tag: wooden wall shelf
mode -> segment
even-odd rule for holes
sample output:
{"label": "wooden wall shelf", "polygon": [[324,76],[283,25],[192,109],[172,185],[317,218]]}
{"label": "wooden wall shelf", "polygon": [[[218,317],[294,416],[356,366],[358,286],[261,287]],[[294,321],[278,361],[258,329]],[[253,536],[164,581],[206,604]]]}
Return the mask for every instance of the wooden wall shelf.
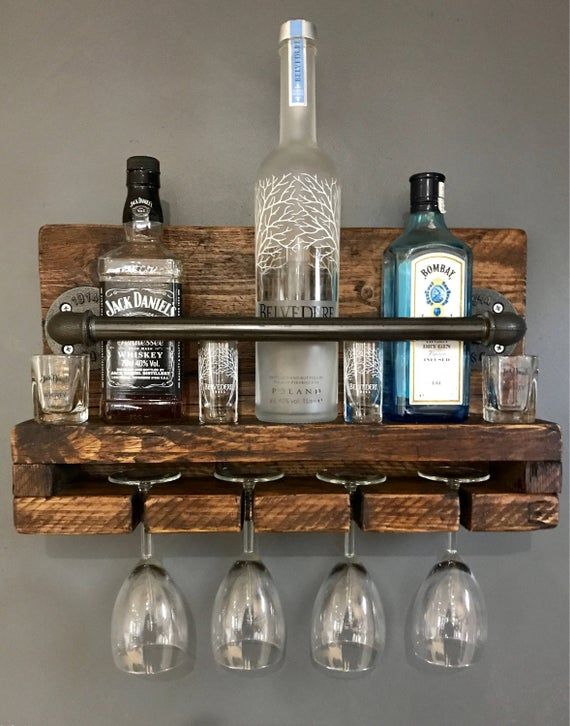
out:
{"label": "wooden wall shelf", "polygon": [[[18,532],[53,534],[113,534],[129,532],[143,519],[152,532],[227,532],[240,530],[240,487],[213,479],[214,462],[275,463],[287,474],[282,481],[257,487],[254,506],[258,532],[344,531],[348,525],[348,495],[340,488],[317,481],[314,473],[323,467],[369,468],[389,474],[386,484],[364,488],[356,502],[359,523],[364,531],[383,532],[451,531],[462,525],[476,531],[522,531],[555,527],[558,520],[558,496],[561,486],[561,435],[557,425],[542,421],[527,425],[490,425],[481,421],[481,374],[474,370],[471,381],[471,419],[463,425],[349,425],[339,422],[301,426],[263,424],[254,419],[254,344],[240,344],[240,423],[234,426],[198,426],[197,421],[196,355],[193,346],[186,346],[184,395],[185,423],[167,426],[109,426],[95,419],[100,391],[100,375],[91,376],[92,420],[82,426],[48,426],[29,421],[17,425],[12,436],[14,522]],[[254,245],[252,228],[166,227],[165,242],[183,261],[183,313],[198,316],[254,315]],[[70,288],[96,285],[96,258],[105,250],[116,245],[124,235],[121,225],[48,225],[39,231],[39,262],[42,322],[55,299]],[[347,317],[377,317],[381,287],[381,261],[384,249],[401,233],[399,229],[343,228],[341,236],[340,316]],[[519,314],[524,315],[526,283],[526,234],[518,229],[457,229],[453,231],[473,248],[473,286],[493,289],[508,297]],[[489,463],[492,479],[486,484],[462,488],[458,493],[416,477],[421,462]],[[140,465],[182,469],[184,478],[174,484],[153,489],[144,504],[131,489],[106,483],[109,472]]]}
{"label": "wooden wall shelf", "polygon": [[[470,530],[519,531],[554,527],[558,520],[558,493],[561,483],[561,432],[556,425],[545,421],[527,425],[490,425],[475,417],[468,424],[414,425],[391,424],[354,426],[338,423],[309,425],[268,425],[255,422],[221,426],[183,424],[164,426],[111,426],[95,421],[76,426],[47,426],[28,421],[15,427],[12,440],[14,517],[19,532],[65,534],[112,533],[130,532],[142,517],[152,532],[226,532],[239,530],[240,487],[215,480],[212,475],[214,462],[276,462],[288,474],[284,481],[258,486],[255,495],[256,526],[260,532],[342,531],[348,527],[348,495],[340,488],[317,481],[313,473],[326,466],[358,466],[388,473],[387,483],[365,488],[360,495],[359,522],[363,530],[379,532],[450,531],[458,528],[460,522]],[[492,478],[489,484],[461,488],[459,494],[415,477],[416,466],[421,463],[450,461],[490,463]],[[141,465],[183,469],[185,478],[173,484],[152,489],[143,508],[131,490],[106,483],[104,476],[111,471]]]}

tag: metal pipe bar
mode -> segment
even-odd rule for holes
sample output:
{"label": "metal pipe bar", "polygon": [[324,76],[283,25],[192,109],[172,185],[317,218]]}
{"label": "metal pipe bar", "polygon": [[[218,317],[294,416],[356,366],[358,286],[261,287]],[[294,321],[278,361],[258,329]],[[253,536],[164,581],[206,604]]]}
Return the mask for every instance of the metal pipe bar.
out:
{"label": "metal pipe bar", "polygon": [[490,344],[510,345],[522,339],[527,329],[523,317],[505,312],[498,315],[490,313],[463,318],[360,318],[304,319],[282,318],[276,319],[216,317],[204,318],[122,317],[98,317],[88,313],[59,312],[47,322],[48,334],[61,345],[80,343],[87,345],[104,340],[223,340],[254,341],[342,341],[349,340],[372,341],[424,340],[457,340]]}

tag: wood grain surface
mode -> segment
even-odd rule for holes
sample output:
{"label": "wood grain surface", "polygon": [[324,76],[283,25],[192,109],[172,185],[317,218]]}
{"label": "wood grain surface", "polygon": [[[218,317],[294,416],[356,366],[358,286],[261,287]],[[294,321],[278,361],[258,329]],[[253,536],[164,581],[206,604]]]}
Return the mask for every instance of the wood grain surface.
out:
{"label": "wood grain surface", "polygon": [[198,532],[239,532],[241,527],[240,520],[241,489],[239,485],[234,485],[212,479],[197,478],[195,479],[185,478],[172,485],[156,487],[148,494],[144,504],[144,522],[152,533]]}
{"label": "wood grain surface", "polygon": [[88,482],[62,495],[49,497],[18,497],[13,499],[13,512],[15,528],[18,532],[26,534],[84,535],[91,534],[119,534],[131,532],[138,522],[138,509],[135,503],[132,489],[123,487],[110,489],[104,484]]}
{"label": "wood grain surface", "polygon": [[363,531],[378,532],[405,532],[454,531],[459,528],[459,495],[442,484],[438,484],[415,478],[393,481],[388,481],[382,484],[361,488],[362,502],[361,524]]}
{"label": "wood grain surface", "polygon": [[[17,531],[53,534],[121,533],[131,531],[142,516],[151,532],[234,532],[240,529],[240,487],[212,479],[214,462],[279,462],[288,475],[285,480],[257,487],[253,504],[258,532],[344,531],[348,528],[349,498],[343,489],[316,481],[314,472],[325,465],[385,467],[391,476],[386,484],[365,488],[355,499],[357,518],[364,530],[382,532],[448,531],[458,529],[459,521],[471,530],[522,531],[557,526],[561,474],[561,436],[559,427],[547,421],[521,425],[487,424],[480,419],[480,376],[472,375],[472,416],[467,424],[349,426],[344,424],[284,425],[261,424],[253,418],[254,374],[253,344],[240,346],[240,423],[236,426],[197,426],[196,417],[197,396],[195,350],[187,345],[184,391],[186,418],[174,426],[107,426],[95,418],[80,426],[48,426],[29,421],[15,427],[12,438],[14,519]],[[183,262],[183,313],[198,316],[254,315],[254,245],[252,228],[169,227],[165,232],[165,242]],[[39,246],[42,322],[54,298],[78,285],[96,285],[96,258],[122,240],[122,226],[99,225],[50,225],[40,229]],[[340,316],[377,316],[379,312],[383,250],[402,230],[356,228],[341,230]],[[519,313],[524,314],[526,282],[526,234],[516,229],[459,229],[454,232],[470,244],[474,254],[474,287],[494,288],[509,298]],[[489,484],[462,487],[459,494],[414,476],[418,462],[491,462],[492,479]],[[175,484],[153,489],[144,503],[130,488],[109,485],[103,478],[117,466],[151,465],[183,468],[184,478]],[[99,375],[91,379],[92,407],[96,410],[99,393]]]}
{"label": "wood grain surface", "polygon": [[29,421],[17,425],[13,431],[12,444],[13,462],[19,464],[46,463],[115,463],[119,464],[245,461],[367,461],[445,461],[450,459],[462,461],[552,461],[560,458],[561,436],[559,426],[546,422],[527,424],[488,424],[473,418],[468,424],[404,424],[352,425],[341,423],[301,425],[262,424],[256,421],[242,422],[237,425],[199,425],[115,426],[93,421],[75,426],[48,426]]}
{"label": "wood grain surface", "polygon": [[[196,316],[234,316],[255,314],[255,280],[253,227],[196,227],[165,227],[165,243],[183,263],[183,313]],[[39,230],[39,264],[41,295],[42,321],[54,299],[67,290],[80,285],[97,285],[96,260],[104,252],[121,243],[123,234],[122,225],[46,225]],[[340,316],[374,316],[379,314],[381,292],[382,256],[386,247],[401,234],[402,230],[393,228],[345,228],[341,231],[340,298]],[[519,229],[455,229],[454,233],[472,246],[474,258],[473,286],[496,289],[510,299],[519,313],[524,314],[526,289],[526,234]],[[253,344],[240,344],[240,411],[243,415],[254,414],[254,367]],[[196,347],[188,344],[185,348],[184,409],[192,415],[197,412]],[[481,381],[479,372],[472,374],[471,411],[481,412]],[[96,410],[100,393],[100,377],[94,374],[91,381],[91,408]]]}
{"label": "wood grain surface", "polygon": [[258,532],[339,532],[348,530],[350,507],[349,495],[343,487],[325,483],[313,478],[305,479],[284,480],[269,484],[261,484],[256,487],[254,498],[255,525]]}
{"label": "wood grain surface", "polygon": [[461,524],[468,529],[474,531],[529,531],[556,527],[559,521],[559,503],[557,494],[531,494],[506,490],[491,482],[485,485],[463,485],[460,490],[461,506]]}

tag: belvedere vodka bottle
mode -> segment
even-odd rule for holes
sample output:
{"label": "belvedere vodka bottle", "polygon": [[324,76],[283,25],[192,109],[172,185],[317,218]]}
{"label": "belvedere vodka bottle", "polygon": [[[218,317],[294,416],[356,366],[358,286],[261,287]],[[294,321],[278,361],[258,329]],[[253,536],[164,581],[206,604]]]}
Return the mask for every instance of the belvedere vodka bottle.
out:
{"label": "belvedere vodka bottle", "polygon": [[[300,318],[335,317],[338,313],[338,289],[340,210],[340,187],[333,164],[317,146],[315,102],[315,26],[306,20],[292,20],[283,24],[280,31],[281,87],[280,144],[261,165],[255,188],[256,294],[257,316],[264,318]],[[338,345],[333,342],[271,342],[256,344],[256,415],[260,420],[284,423],[330,421],[337,417],[338,381]]]}
{"label": "belvedere vodka bottle", "polygon": [[[411,176],[411,211],[407,227],[403,235],[389,246],[384,255],[383,311],[385,317],[458,317],[470,315],[472,284],[472,254],[469,247],[451,234],[444,221],[444,174],[427,172]],[[387,418],[412,422],[439,421],[462,421],[468,416],[470,367],[468,346],[462,342],[425,340],[414,342],[398,342],[385,346],[385,378],[384,405]]]}

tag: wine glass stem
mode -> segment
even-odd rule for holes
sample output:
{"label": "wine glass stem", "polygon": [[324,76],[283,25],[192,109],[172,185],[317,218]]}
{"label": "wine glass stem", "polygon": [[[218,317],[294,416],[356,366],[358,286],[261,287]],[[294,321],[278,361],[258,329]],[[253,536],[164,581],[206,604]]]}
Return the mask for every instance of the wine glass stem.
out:
{"label": "wine glass stem", "polygon": [[344,554],[347,559],[352,559],[355,555],[356,524],[351,512],[348,531],[345,533],[344,546]]}
{"label": "wine glass stem", "polygon": [[140,496],[142,500],[143,519],[141,523],[141,553],[142,559],[146,560],[152,558],[152,544],[151,533],[147,530],[144,518],[144,509],[147,496],[152,486],[148,481],[140,481],[138,485]]}
{"label": "wine glass stem", "polygon": [[141,525],[141,551],[142,559],[146,560],[152,558],[152,542],[151,533],[147,529],[143,522]]}
{"label": "wine glass stem", "polygon": [[254,485],[246,482],[243,486],[243,521],[242,526],[243,550],[245,554],[253,554],[255,546],[255,535],[253,509],[253,495]]}
{"label": "wine glass stem", "polygon": [[[447,550],[452,553],[457,553],[457,531],[452,531],[448,533],[448,545]],[[460,483],[452,478],[449,478],[447,482],[448,487],[457,493],[460,487]]]}
{"label": "wine glass stem", "polygon": [[356,485],[350,484],[352,485],[346,486],[349,498],[349,526],[348,530],[345,534],[344,552],[346,559],[353,559],[355,555],[357,525],[354,516],[354,500],[357,489]]}

